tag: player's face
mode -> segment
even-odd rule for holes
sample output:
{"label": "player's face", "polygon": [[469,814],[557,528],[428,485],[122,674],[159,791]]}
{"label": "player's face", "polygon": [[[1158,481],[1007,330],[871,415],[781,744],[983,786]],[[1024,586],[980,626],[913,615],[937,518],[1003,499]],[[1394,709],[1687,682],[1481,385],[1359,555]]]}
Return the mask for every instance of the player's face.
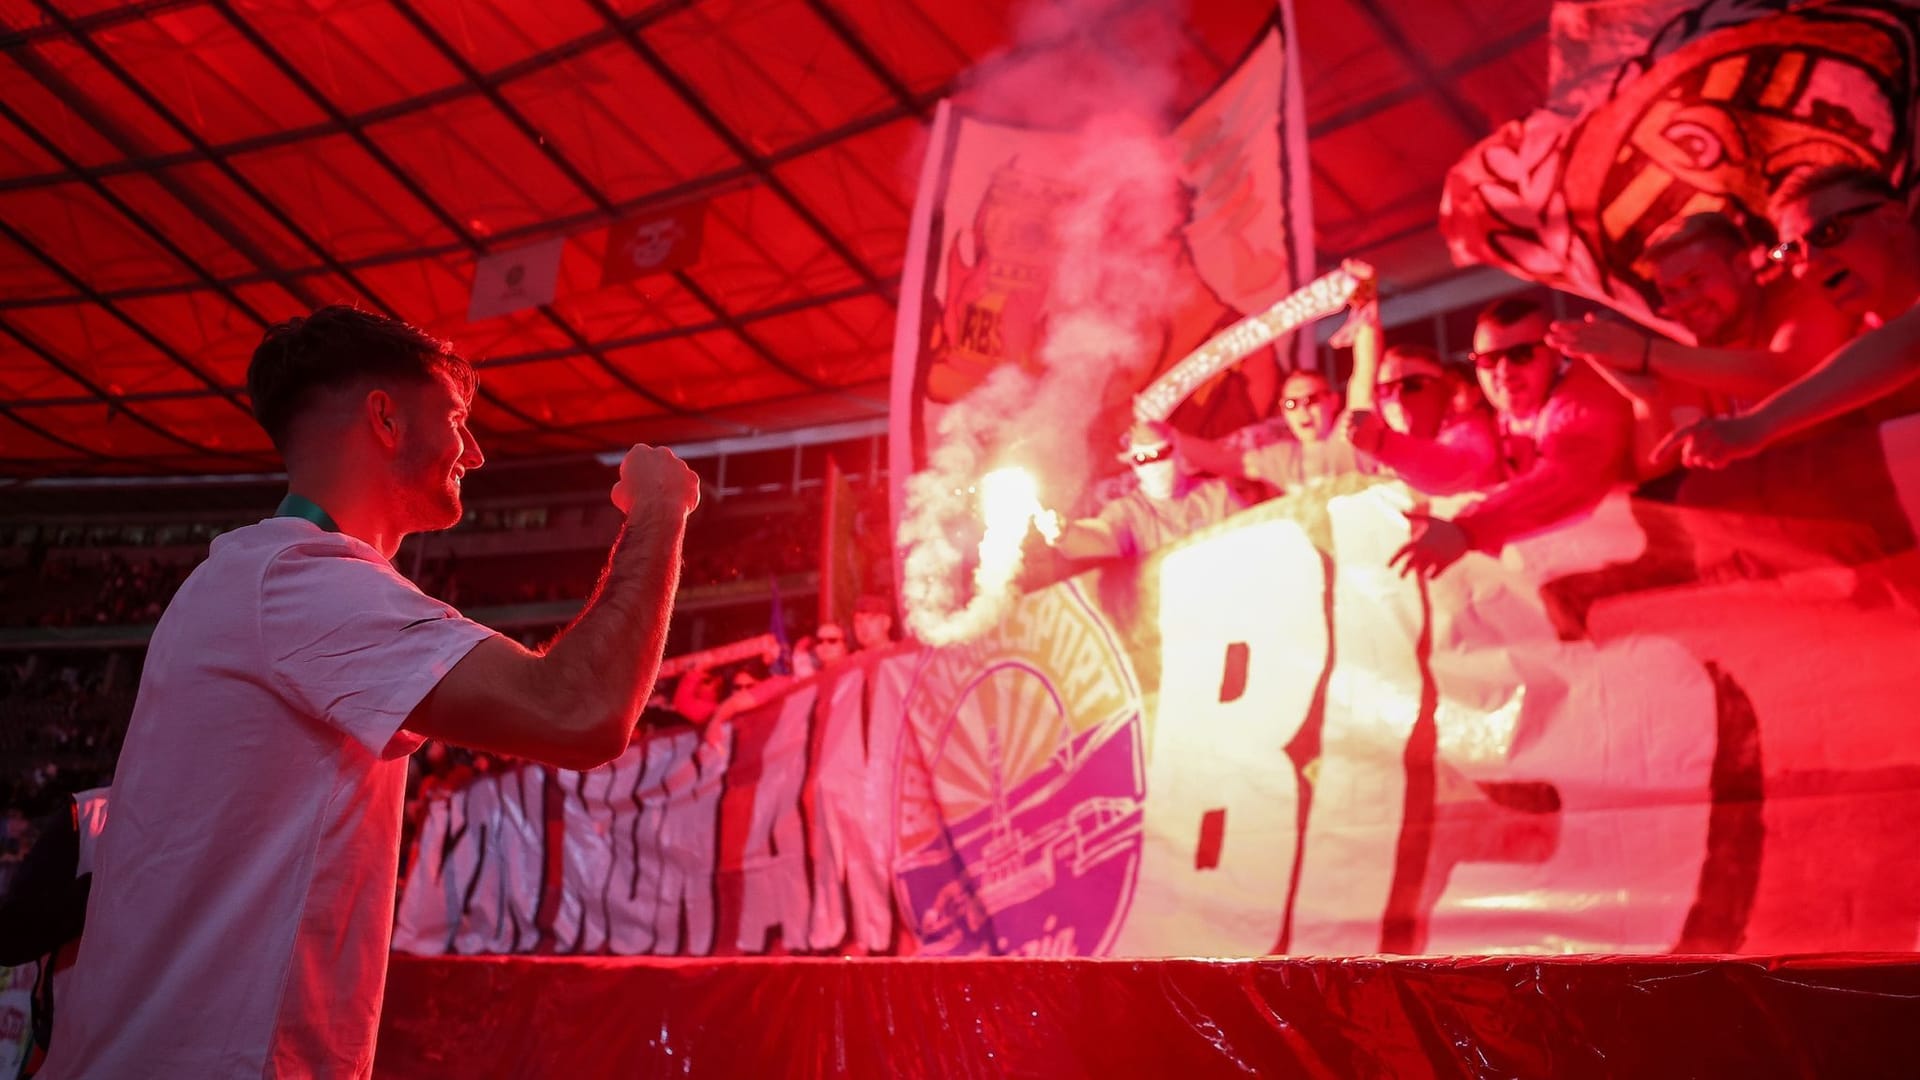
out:
{"label": "player's face", "polygon": [[404,385],[395,391],[404,425],[395,464],[408,531],[428,531],[447,528],[459,522],[463,513],[461,486],[465,473],[482,466],[484,457],[468,425],[471,401],[451,377],[437,372],[434,378],[422,383]]}
{"label": "player's face", "polygon": [[1742,331],[1747,316],[1758,297],[1759,287],[1743,258],[1732,256],[1712,244],[1700,243],[1676,250],[1655,261],[1652,277],[1661,298],[1661,313],[1686,328],[1700,345],[1720,346],[1729,344]]}
{"label": "player's face", "polygon": [[1528,315],[1507,326],[1484,322],[1476,327],[1473,340],[1473,352],[1477,378],[1489,403],[1501,414],[1526,418],[1538,412],[1551,388],[1560,356],[1543,343],[1550,323],[1547,314],[1540,312]]}
{"label": "player's face", "polygon": [[1871,313],[1889,316],[1897,312],[1878,310],[1886,306],[1884,292],[1896,275],[1895,263],[1901,256],[1892,240],[1905,227],[1898,205],[1838,183],[1781,207],[1777,224],[1781,242],[1771,253],[1776,261],[1789,265],[1796,276],[1822,290],[1838,309],[1854,317]]}
{"label": "player's face", "polygon": [[1389,351],[1382,359],[1376,381],[1375,398],[1382,419],[1392,430],[1430,440],[1437,435],[1451,407],[1454,384],[1438,366],[1423,356],[1413,356]]}
{"label": "player's face", "polygon": [[1331,432],[1340,410],[1338,400],[1324,376],[1317,373],[1297,372],[1287,378],[1282,390],[1283,417],[1290,430],[1301,443],[1317,443],[1326,439]]}

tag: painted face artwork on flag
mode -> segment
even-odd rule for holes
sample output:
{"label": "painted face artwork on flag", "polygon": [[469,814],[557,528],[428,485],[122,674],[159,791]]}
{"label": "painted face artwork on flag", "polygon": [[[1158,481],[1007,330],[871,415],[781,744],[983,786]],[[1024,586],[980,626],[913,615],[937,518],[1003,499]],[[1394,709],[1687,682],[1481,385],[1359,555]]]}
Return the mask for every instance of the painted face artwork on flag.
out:
{"label": "painted face artwork on flag", "polygon": [[1795,170],[1832,164],[1859,164],[1882,169],[1902,188],[1914,183],[1916,79],[1920,77],[1920,10],[1891,1],[1851,0],[1788,11],[1730,0],[1684,3],[1637,2],[1558,6],[1554,28],[1555,70],[1566,73],[1545,108],[1502,127],[1457,163],[1446,183],[1440,222],[1457,262],[1493,264],[1518,276],[1595,299],[1654,326],[1658,296],[1641,254],[1654,233],[1688,215],[1719,210],[1739,219],[1765,218],[1769,195]]}

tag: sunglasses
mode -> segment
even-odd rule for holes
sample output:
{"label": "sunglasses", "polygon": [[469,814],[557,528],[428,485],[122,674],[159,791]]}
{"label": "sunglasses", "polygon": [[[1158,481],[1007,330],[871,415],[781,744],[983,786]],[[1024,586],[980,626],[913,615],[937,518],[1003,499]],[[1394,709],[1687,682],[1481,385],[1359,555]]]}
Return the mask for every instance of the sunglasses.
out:
{"label": "sunglasses", "polygon": [[1171,456],[1174,452],[1172,445],[1168,444],[1156,448],[1133,451],[1129,455],[1130,461],[1135,465],[1147,465],[1165,460]]}
{"label": "sunglasses", "polygon": [[816,639],[818,643],[825,644],[840,644],[845,642],[844,637],[838,635],[828,636],[823,635]]}
{"label": "sunglasses", "polygon": [[1376,396],[1382,399],[1395,399],[1407,395],[1420,395],[1440,384],[1439,376],[1415,374],[1377,384],[1376,389]]}
{"label": "sunglasses", "polygon": [[1288,411],[1296,411],[1335,396],[1331,390],[1323,390],[1302,396],[1285,398],[1282,402],[1283,408]]}
{"label": "sunglasses", "polygon": [[1844,241],[1850,235],[1852,222],[1887,204],[1883,201],[1840,210],[1816,222],[1800,239],[1784,241],[1769,249],[1768,256],[1771,261],[1790,265],[1806,260],[1814,249],[1828,249]]}
{"label": "sunglasses", "polygon": [[1491,371],[1504,361],[1510,365],[1517,366],[1528,364],[1535,360],[1542,341],[1518,344],[1499,349],[1470,353],[1469,358],[1478,370]]}

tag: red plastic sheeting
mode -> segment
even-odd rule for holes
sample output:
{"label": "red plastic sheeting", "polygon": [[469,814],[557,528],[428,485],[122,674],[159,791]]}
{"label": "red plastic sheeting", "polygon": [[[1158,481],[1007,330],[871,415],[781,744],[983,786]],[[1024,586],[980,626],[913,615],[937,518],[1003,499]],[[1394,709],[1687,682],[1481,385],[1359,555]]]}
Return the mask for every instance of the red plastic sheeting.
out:
{"label": "red plastic sheeting", "polygon": [[1281,959],[1238,961],[767,959],[637,961],[533,958],[421,958],[393,956],[376,1070],[380,1077],[885,1076],[889,1077],[1358,1076],[1425,1077],[1920,1076],[1920,960],[1908,955],[1776,959],[1662,958]]}

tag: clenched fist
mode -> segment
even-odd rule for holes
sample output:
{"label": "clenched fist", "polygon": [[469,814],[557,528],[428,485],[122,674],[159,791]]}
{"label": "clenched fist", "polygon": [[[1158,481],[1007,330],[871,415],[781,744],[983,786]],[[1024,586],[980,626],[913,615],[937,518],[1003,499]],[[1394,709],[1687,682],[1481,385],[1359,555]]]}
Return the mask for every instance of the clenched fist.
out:
{"label": "clenched fist", "polygon": [[1341,423],[1346,438],[1355,448],[1371,456],[1378,455],[1390,429],[1384,420],[1374,411],[1362,409],[1353,409],[1344,413]]}
{"label": "clenched fist", "polygon": [[631,448],[621,462],[618,481],[611,492],[613,504],[629,517],[675,511],[685,516],[698,506],[700,497],[699,478],[690,468],[668,449],[639,444]]}

